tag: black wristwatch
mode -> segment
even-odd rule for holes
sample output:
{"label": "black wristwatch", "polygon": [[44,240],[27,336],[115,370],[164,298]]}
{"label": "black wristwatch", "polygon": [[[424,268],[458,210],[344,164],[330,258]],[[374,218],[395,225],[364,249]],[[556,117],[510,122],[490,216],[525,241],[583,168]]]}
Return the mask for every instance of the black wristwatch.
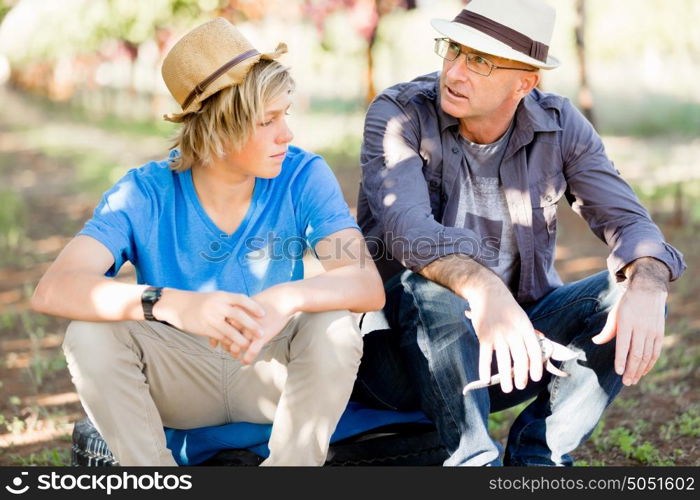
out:
{"label": "black wristwatch", "polygon": [[152,321],[159,321],[154,317],[152,313],[154,305],[160,300],[163,288],[164,287],[156,287],[150,286],[144,290],[141,297],[141,302],[144,316],[145,320]]}

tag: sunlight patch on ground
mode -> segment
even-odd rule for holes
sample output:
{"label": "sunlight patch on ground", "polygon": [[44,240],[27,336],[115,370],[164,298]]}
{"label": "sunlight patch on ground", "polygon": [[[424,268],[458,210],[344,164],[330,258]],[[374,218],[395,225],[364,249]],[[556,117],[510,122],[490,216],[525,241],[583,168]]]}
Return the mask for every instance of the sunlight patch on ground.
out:
{"label": "sunlight patch on ground", "polygon": [[8,433],[4,434],[0,434],[0,448],[10,448],[13,446],[20,446],[50,441],[68,435],[72,432],[73,422],[77,417],[82,419],[77,414],[63,416],[59,422],[55,419],[37,421],[35,429],[18,434]]}
{"label": "sunlight patch on ground", "polygon": [[28,405],[53,406],[59,406],[73,403],[77,403],[80,401],[76,392],[64,392],[66,393],[54,394],[45,394],[24,398],[23,404]]}
{"label": "sunlight patch on ground", "polygon": [[47,349],[58,347],[60,346],[63,340],[63,335],[55,334],[49,334],[40,339],[16,339],[4,341],[0,343],[0,349],[4,351],[29,351],[37,347]]}

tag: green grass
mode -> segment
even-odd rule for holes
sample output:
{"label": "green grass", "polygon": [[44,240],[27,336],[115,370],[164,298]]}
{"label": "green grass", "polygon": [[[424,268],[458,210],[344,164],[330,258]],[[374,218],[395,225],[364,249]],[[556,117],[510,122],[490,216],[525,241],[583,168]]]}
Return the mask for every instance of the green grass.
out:
{"label": "green grass", "polygon": [[66,362],[63,354],[60,350],[47,353],[42,350],[42,342],[46,335],[49,318],[45,315],[36,313],[31,311],[24,311],[19,314],[23,336],[29,339],[30,343],[31,357],[29,365],[26,369],[27,373],[35,392],[38,392],[46,379],[57,373],[62,372],[66,369]]}
{"label": "green grass", "polygon": [[626,458],[636,461],[642,465],[655,466],[672,466],[680,455],[676,449],[672,455],[665,455],[651,442],[643,439],[642,434],[651,430],[651,425],[645,421],[639,420],[633,424],[631,429],[625,426],[621,426],[605,431],[603,422],[599,425],[591,439],[598,452],[608,454],[612,452],[618,452]]}
{"label": "green grass", "polygon": [[15,454],[10,454],[9,456],[13,464],[13,465],[24,466],[66,466],[70,465],[71,457],[70,449],[66,448],[52,448],[42,450],[36,453],[32,453],[28,456],[22,456]]}
{"label": "green grass", "polygon": [[310,111],[314,113],[328,113],[337,115],[358,112],[364,112],[365,108],[364,98],[346,98],[348,99],[331,98],[311,97],[309,105]]}
{"label": "green grass", "polygon": [[620,135],[640,137],[677,136],[686,137],[697,137],[700,130],[700,104],[681,100],[669,95],[644,95],[643,98],[637,97],[627,97],[616,94],[596,96],[594,108],[597,118],[597,128],[603,135]]}
{"label": "green grass", "polygon": [[700,180],[695,179],[691,179],[682,183],[673,183],[662,185],[633,185],[635,191],[643,205],[651,211],[653,218],[663,213],[666,218],[676,211],[676,206],[678,193],[680,190],[682,214],[684,223],[696,223],[700,222]]}
{"label": "green grass", "polygon": [[579,467],[599,467],[608,465],[604,460],[598,459],[594,459],[590,461],[582,460],[576,460],[574,464],[574,466]]}
{"label": "green grass", "polygon": [[26,430],[26,426],[25,421],[14,415],[11,419],[6,418],[4,415],[0,414],[0,426],[4,427],[6,431],[14,435],[19,435]]}
{"label": "green grass", "polygon": [[65,370],[67,366],[65,358],[62,353],[59,352],[52,356],[47,356],[39,352],[35,352],[32,357],[29,367],[29,373],[33,383],[37,388],[41,386],[44,381],[47,377],[59,372]]}
{"label": "green grass", "polygon": [[346,135],[338,140],[333,146],[319,149],[314,152],[322,156],[333,170],[337,170],[347,168],[359,168],[359,156],[361,141],[360,136],[350,135]]}
{"label": "green grass", "polygon": [[100,194],[110,187],[125,171],[125,167],[117,163],[117,160],[94,150],[78,150],[74,148],[55,146],[43,146],[40,152],[52,160],[65,164],[70,165],[74,168],[75,182],[70,188],[73,193],[86,192]]}
{"label": "green grass", "polygon": [[679,416],[677,420],[678,429],[681,436],[691,437],[695,438],[700,436],[700,414],[697,409],[691,409]]}
{"label": "green grass", "polygon": [[27,208],[24,199],[18,194],[8,189],[0,189],[0,265],[17,264],[20,259],[20,253],[26,234],[26,222]]}
{"label": "green grass", "polygon": [[664,439],[669,440],[677,437],[692,438],[700,437],[700,411],[698,406],[694,406],[683,413],[677,416],[669,423],[661,426],[660,434]]}
{"label": "green grass", "polygon": [[0,332],[7,331],[13,331],[19,319],[19,314],[13,311],[8,311],[0,314]]}
{"label": "green grass", "polygon": [[161,120],[136,120],[134,121],[118,117],[112,115],[108,115],[100,119],[92,121],[95,125],[105,130],[129,134],[142,137],[144,136],[169,137],[174,133],[176,127],[175,124]]}
{"label": "green grass", "polygon": [[169,137],[177,126],[164,120],[150,119],[130,119],[112,114],[95,112],[77,102],[55,102],[45,97],[36,94],[22,93],[23,97],[42,110],[47,116],[51,116],[54,121],[65,120],[93,125],[104,130],[119,133],[124,133],[139,137],[149,136],[158,137]]}
{"label": "green grass", "polygon": [[640,403],[637,399],[631,398],[619,398],[614,401],[614,405],[617,407],[628,410],[634,408],[638,407]]}
{"label": "green grass", "polygon": [[528,400],[520,404],[502,411],[493,413],[489,415],[488,426],[489,432],[495,439],[504,440],[507,438],[510,427],[515,418],[529,405],[532,400]]}

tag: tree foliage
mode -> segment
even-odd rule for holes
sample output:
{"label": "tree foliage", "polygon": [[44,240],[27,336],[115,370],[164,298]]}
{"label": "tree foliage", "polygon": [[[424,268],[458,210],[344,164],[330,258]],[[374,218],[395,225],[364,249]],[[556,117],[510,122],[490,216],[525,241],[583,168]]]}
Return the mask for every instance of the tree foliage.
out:
{"label": "tree foliage", "polygon": [[[8,11],[0,28],[0,41],[7,56],[15,62],[51,60],[99,51],[106,42],[114,40],[123,41],[128,47],[135,47],[147,40],[157,38],[158,30],[164,27],[187,23],[207,15],[207,2],[200,0],[150,0],[146,2],[136,2],[132,0],[63,0],[59,2],[40,0],[18,0]],[[7,5],[7,0],[0,4],[0,9]],[[215,8],[219,5],[215,3],[211,8]]]}

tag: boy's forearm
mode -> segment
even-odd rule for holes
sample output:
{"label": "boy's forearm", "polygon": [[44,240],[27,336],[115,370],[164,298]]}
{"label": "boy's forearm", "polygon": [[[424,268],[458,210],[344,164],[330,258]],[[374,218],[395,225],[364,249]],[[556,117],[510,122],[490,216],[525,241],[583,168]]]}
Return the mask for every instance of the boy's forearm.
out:
{"label": "boy's forearm", "polygon": [[34,293],[31,302],[32,309],[42,313],[75,320],[90,321],[117,321],[144,320],[141,302],[141,295],[147,286],[134,284],[123,283],[112,279],[87,273],[71,272],[42,278]]}
{"label": "boy's forearm", "polygon": [[303,280],[286,283],[280,286],[285,287],[295,311],[312,312],[319,312],[332,310],[347,309],[353,312],[363,312],[381,309],[385,301],[383,284],[378,274],[374,269],[364,269],[357,266],[344,266],[323,273],[314,277]]}

